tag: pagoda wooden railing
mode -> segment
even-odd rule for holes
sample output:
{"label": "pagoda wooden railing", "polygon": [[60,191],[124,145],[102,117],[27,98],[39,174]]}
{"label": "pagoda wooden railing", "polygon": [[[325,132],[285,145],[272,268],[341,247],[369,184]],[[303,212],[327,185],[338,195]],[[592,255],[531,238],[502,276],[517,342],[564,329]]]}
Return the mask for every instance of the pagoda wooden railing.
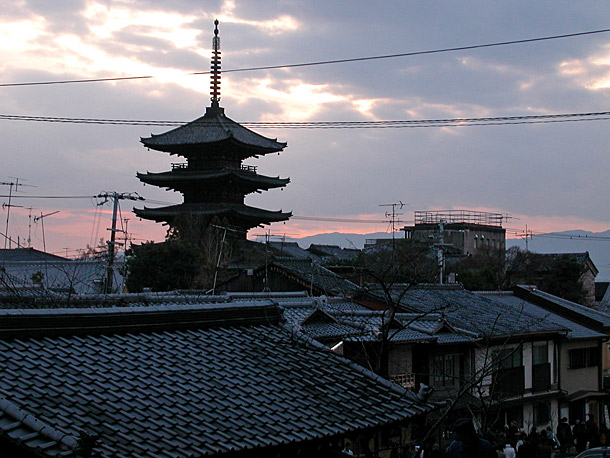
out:
{"label": "pagoda wooden railing", "polygon": [[[180,163],[171,163],[171,165],[172,171],[177,170],[185,170],[189,169],[189,166],[187,162],[182,162]],[[242,172],[255,173],[257,172],[257,166],[247,165],[241,165],[239,168]],[[223,168],[222,166],[216,166],[219,170]],[[232,169],[234,167],[227,167]]]}
{"label": "pagoda wooden railing", "polygon": [[256,173],[257,171],[257,166],[245,165],[241,165],[241,171],[249,172],[252,173]]}

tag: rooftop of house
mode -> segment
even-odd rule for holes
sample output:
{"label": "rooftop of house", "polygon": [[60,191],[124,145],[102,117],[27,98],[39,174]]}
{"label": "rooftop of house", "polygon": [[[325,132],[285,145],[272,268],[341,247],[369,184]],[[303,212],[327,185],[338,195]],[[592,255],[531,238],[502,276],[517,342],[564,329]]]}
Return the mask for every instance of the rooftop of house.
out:
{"label": "rooftop of house", "polygon": [[0,249],[0,263],[5,262],[18,262],[25,261],[29,262],[52,261],[70,261],[69,259],[49,253],[44,252],[33,248],[13,248],[11,249]]}
{"label": "rooftop of house", "polygon": [[[402,285],[391,290],[392,296],[402,311],[406,312],[427,314],[434,313],[442,314],[453,326],[472,332],[480,336],[495,337],[531,334],[564,334],[568,331],[558,324],[546,321],[526,310],[505,307],[502,303],[466,290],[459,285]],[[381,302],[385,301],[384,296],[379,288],[371,287],[367,293]]]}
{"label": "rooftop of house", "polygon": [[526,271],[528,267],[526,263],[531,262],[532,258],[536,260],[535,267],[537,272],[543,272],[550,271],[553,267],[553,263],[561,259],[573,259],[580,265],[593,272],[594,276],[600,273],[591,259],[588,252],[564,253],[525,253],[529,256],[517,256],[513,261],[509,263],[508,270],[510,272],[519,272]]}
{"label": "rooftop of house", "polygon": [[[314,287],[323,294],[339,296],[351,295],[359,290],[359,286],[352,282],[340,276],[316,262],[310,259],[275,258],[267,266],[268,269],[274,269],[278,271],[283,272],[302,284],[304,289],[308,290]],[[259,270],[266,268],[263,265]]]}
{"label": "rooftop of house", "polygon": [[610,332],[610,315],[604,311],[585,306],[553,295],[540,290],[537,287],[528,285],[517,285],[514,290],[516,295],[523,299],[536,304],[550,312],[562,317],[567,318],[588,327],[595,329],[600,332]]}
{"label": "rooftop of house", "polygon": [[149,457],[204,456],[261,449],[274,450],[332,438],[385,425],[398,424],[433,408],[431,404],[421,402],[411,393],[338,356],[285,324],[279,306],[263,299],[248,303],[221,303],[186,305],[152,305],[141,307],[40,310],[0,310],[0,441],[35,452],[44,457],[85,455],[88,443],[96,457]]}
{"label": "rooftop of house", "polygon": [[[0,290],[7,291],[23,290],[23,288],[38,288],[40,296],[48,295],[54,292],[65,292],[73,294],[93,294],[101,291],[103,282],[107,276],[107,262],[103,259],[85,259],[71,260],[59,257],[40,257],[36,254],[21,257],[17,260],[8,260],[0,263]],[[124,279],[120,268],[124,263],[124,258],[120,258],[115,261],[114,279],[113,284],[119,288],[122,287]],[[0,308],[4,308],[1,302]]]}
{"label": "rooftop of house", "polygon": [[297,242],[281,242],[269,241],[268,246],[274,254],[280,257],[290,257],[300,259],[312,259],[318,262],[322,259],[317,255],[311,252],[300,247]]}
{"label": "rooftop of house", "polygon": [[388,337],[393,343],[420,343],[424,342],[440,344],[459,343],[471,343],[480,337],[471,331],[451,325],[446,318],[440,314],[418,314],[398,313],[393,316],[383,311],[371,310],[354,302],[337,298],[303,298],[284,303],[281,299],[277,300],[284,309],[284,315],[289,323],[296,329],[303,332],[313,338],[325,342],[337,342],[343,340],[375,341],[379,339],[383,325],[389,325],[390,329]]}
{"label": "rooftop of house", "polygon": [[556,323],[559,327],[567,329],[567,338],[576,340],[581,339],[597,339],[606,338],[606,334],[600,332],[557,314],[517,295],[512,291],[491,291],[482,291],[476,293],[505,305],[516,310],[526,310],[529,314],[540,317],[538,319]]}

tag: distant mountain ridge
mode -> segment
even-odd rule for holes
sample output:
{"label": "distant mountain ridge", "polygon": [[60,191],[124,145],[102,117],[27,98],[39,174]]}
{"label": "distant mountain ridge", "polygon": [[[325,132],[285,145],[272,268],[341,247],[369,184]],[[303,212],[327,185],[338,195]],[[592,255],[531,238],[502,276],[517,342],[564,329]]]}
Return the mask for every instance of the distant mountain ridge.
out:
{"label": "distant mountain ridge", "polygon": [[[530,251],[541,253],[561,253],[588,252],[591,258],[599,271],[596,281],[610,281],[610,230],[602,232],[593,232],[581,230],[572,230],[567,231],[536,235],[528,241],[528,247]],[[324,233],[301,238],[286,238],[285,242],[297,242],[301,248],[307,249],[311,244],[336,245],[345,248],[355,248],[362,249],[366,239],[391,238],[391,233],[381,232],[366,234],[344,233],[334,232],[332,233]],[[526,243],[524,239],[506,239],[506,249],[515,246],[525,250]],[[403,238],[403,232],[398,232],[394,234],[398,238]]]}
{"label": "distant mountain ridge", "polygon": [[[381,232],[366,234],[344,233],[335,232],[331,233],[326,233],[318,234],[301,238],[286,238],[285,242],[297,242],[301,248],[307,249],[311,244],[330,245],[335,245],[344,248],[352,248],[363,249],[366,239],[379,239],[384,238],[388,239],[392,238],[391,233]],[[404,232],[395,232],[395,238],[404,238]]]}

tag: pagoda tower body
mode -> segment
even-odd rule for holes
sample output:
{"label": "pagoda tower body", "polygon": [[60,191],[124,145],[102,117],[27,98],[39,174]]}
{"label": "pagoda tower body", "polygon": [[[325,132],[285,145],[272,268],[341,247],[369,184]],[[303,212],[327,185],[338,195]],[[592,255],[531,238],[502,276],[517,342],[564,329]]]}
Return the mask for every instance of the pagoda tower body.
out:
{"label": "pagoda tower body", "polygon": [[251,228],[289,219],[292,213],[266,210],[245,205],[244,200],[247,194],[287,186],[289,178],[270,177],[257,174],[256,167],[241,164],[244,160],[282,151],[287,144],[257,134],[225,116],[224,108],[220,107],[220,57],[217,21],[215,23],[211,79],[211,106],[207,108],[205,115],[191,122],[165,133],[140,140],[148,148],[184,157],[186,162],[172,164],[172,170],[159,173],[137,173],[137,177],[144,183],[177,191],[183,194],[183,204],[154,208],[133,209],[138,217],[167,224],[171,227],[179,227],[182,221],[198,224],[200,231],[205,230],[212,220],[217,217],[239,231],[244,233]]}

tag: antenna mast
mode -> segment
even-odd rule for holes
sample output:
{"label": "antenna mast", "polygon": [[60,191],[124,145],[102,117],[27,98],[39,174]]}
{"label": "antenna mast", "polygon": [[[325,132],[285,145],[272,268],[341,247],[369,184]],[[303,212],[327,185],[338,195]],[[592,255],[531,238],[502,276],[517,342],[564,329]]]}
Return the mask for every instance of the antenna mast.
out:
{"label": "antenna mast", "polygon": [[405,204],[401,200],[397,203],[383,204],[378,205],[381,207],[393,207],[391,212],[386,212],[385,215],[386,218],[390,218],[392,230],[392,240],[394,241],[395,237],[396,223],[402,221],[398,217],[404,213],[396,213],[396,207],[399,207],[399,210],[403,208]]}
{"label": "antenna mast", "polygon": [[18,181],[23,179],[15,177],[8,177],[13,179],[16,181],[4,182],[0,182],[0,185],[9,186],[9,194],[8,203],[2,205],[3,208],[7,208],[7,214],[6,219],[5,232],[4,249],[6,249],[7,242],[9,242],[9,248],[11,248],[11,242],[12,240],[9,235],[9,227],[10,211],[11,207],[20,207],[22,206],[13,205],[11,204],[12,198],[13,186],[17,192],[19,186],[26,186]]}
{"label": "antenna mast", "polygon": [[39,221],[40,220],[41,221],[43,240],[43,250],[46,254],[46,242],[45,237],[44,222],[44,218],[48,216],[55,215],[53,214],[59,213],[59,211],[56,211],[42,215],[42,211],[40,216],[34,217],[34,221],[35,223]]}

